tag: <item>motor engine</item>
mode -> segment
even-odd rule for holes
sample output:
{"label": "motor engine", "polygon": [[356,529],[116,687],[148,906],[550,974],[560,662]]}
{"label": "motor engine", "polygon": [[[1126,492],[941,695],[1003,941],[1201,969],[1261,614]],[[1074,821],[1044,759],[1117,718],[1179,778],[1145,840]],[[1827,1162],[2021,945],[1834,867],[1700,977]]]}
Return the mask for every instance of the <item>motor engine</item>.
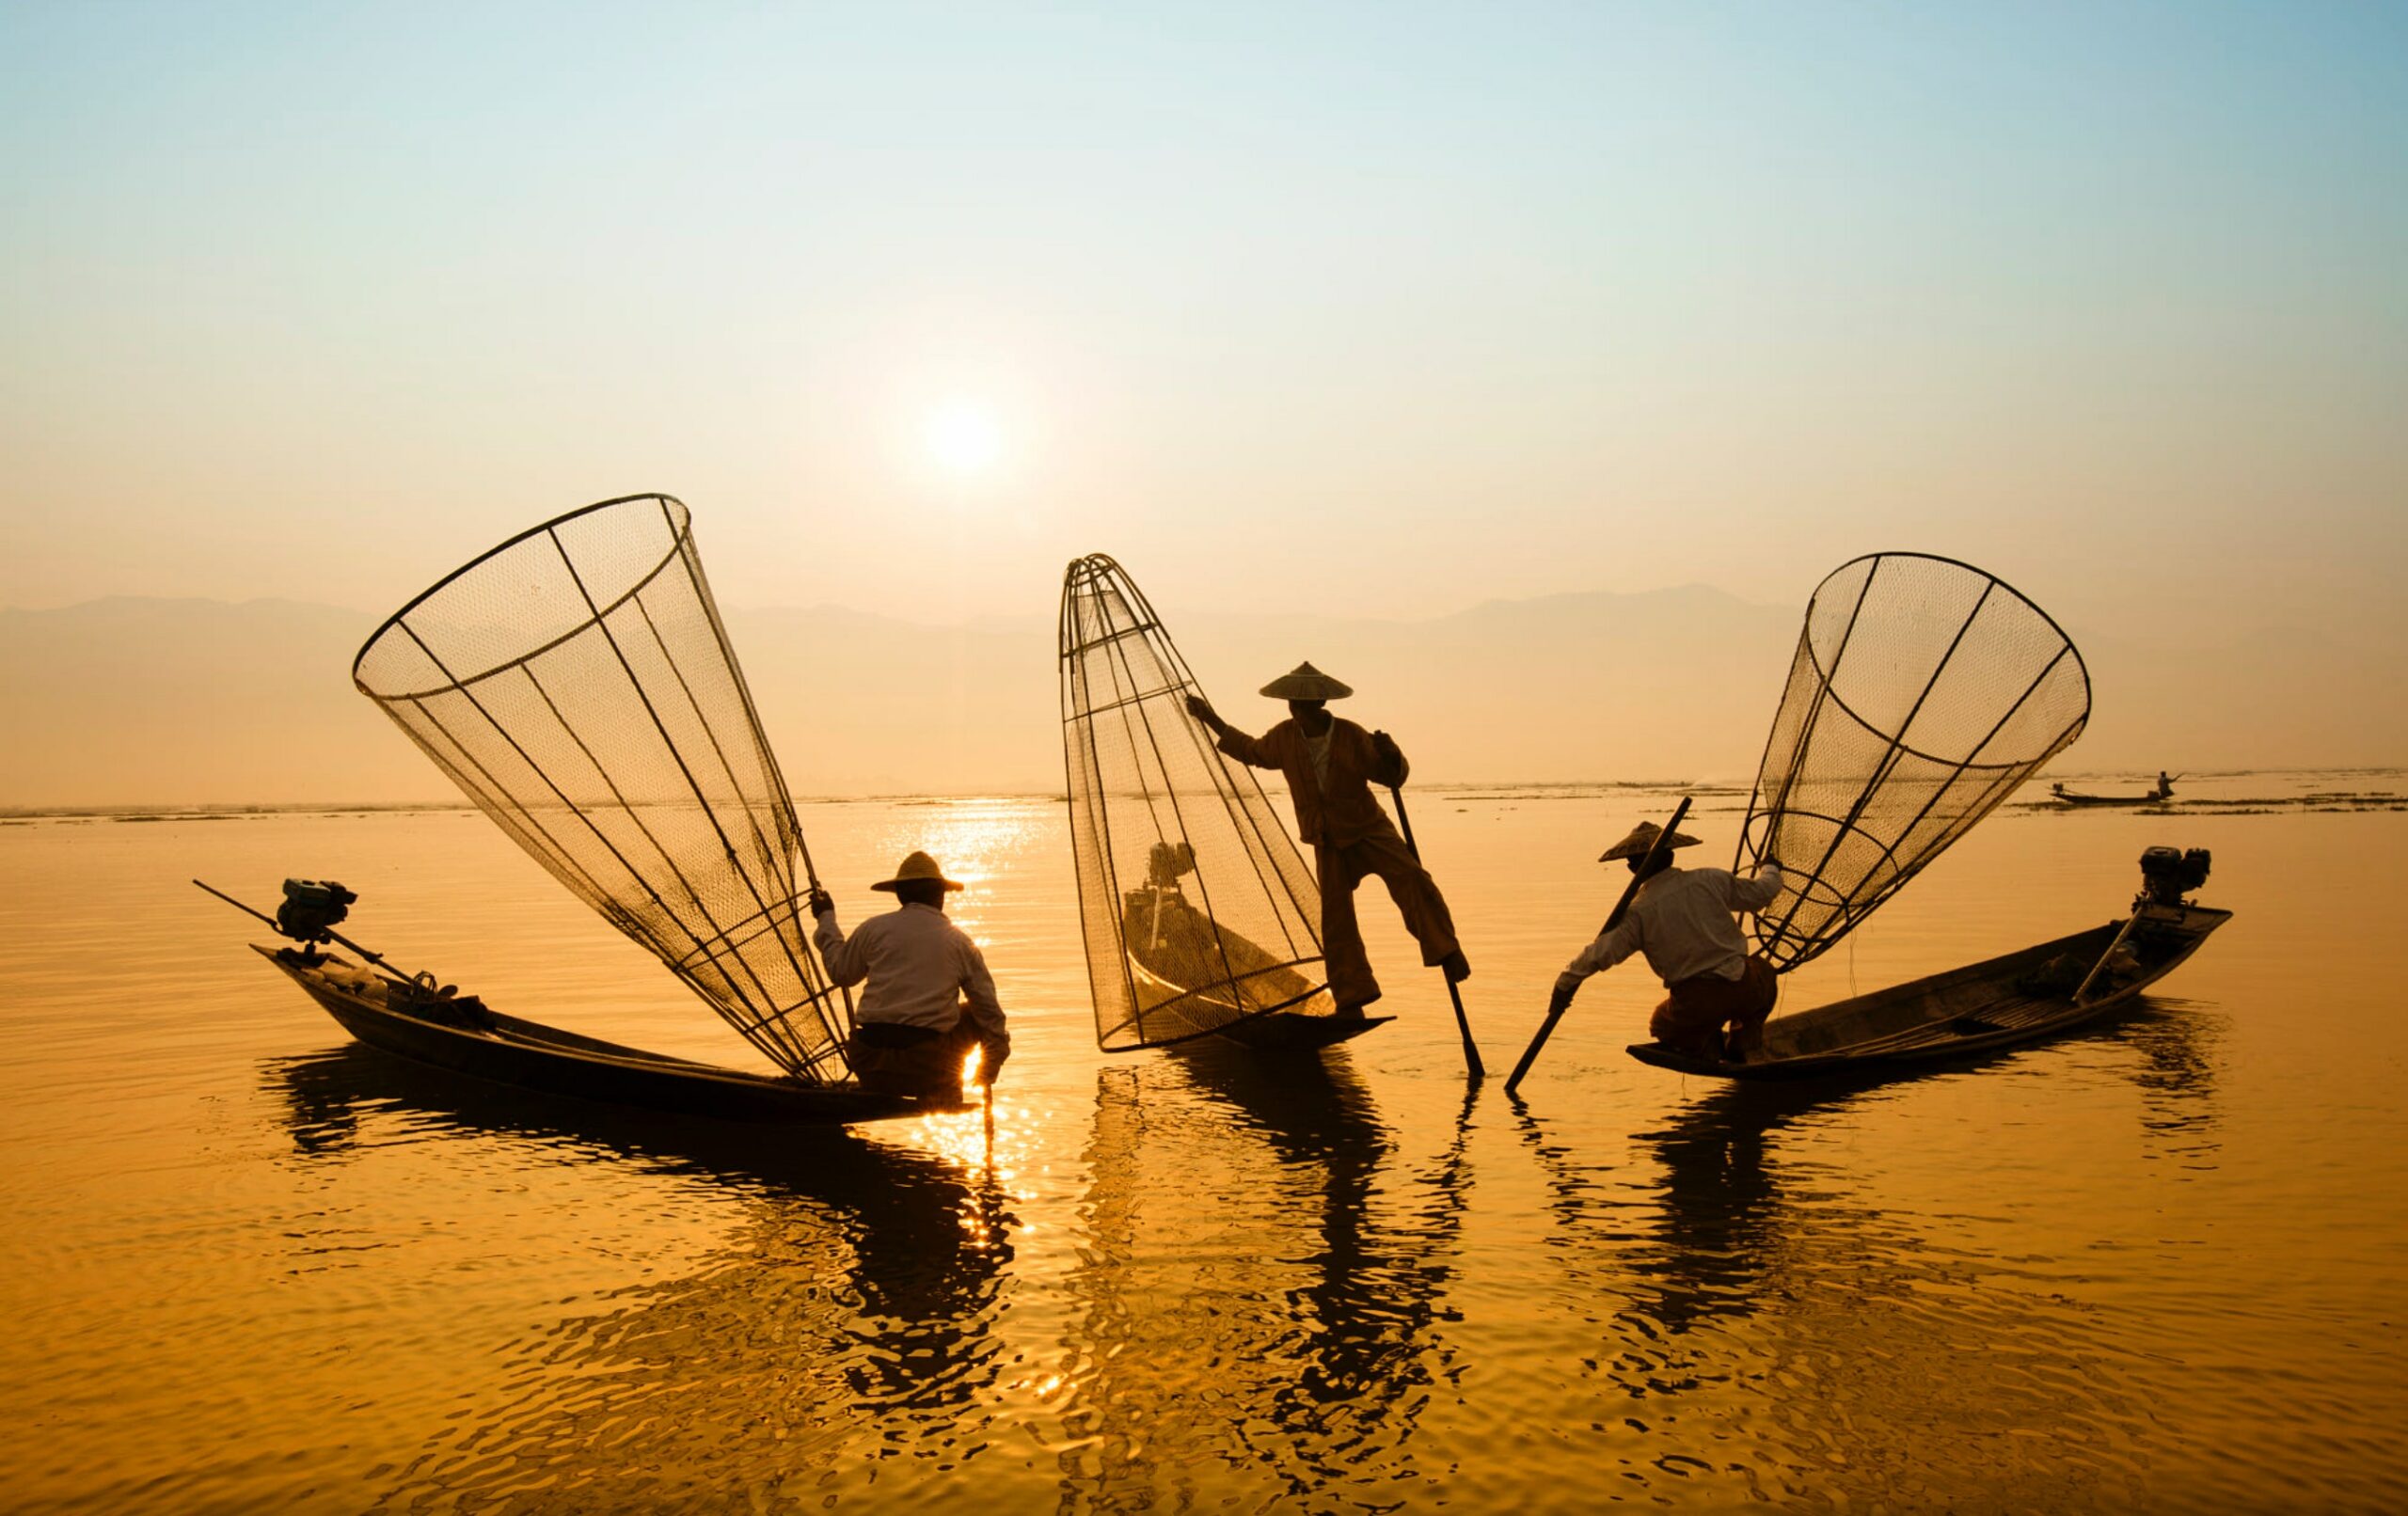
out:
{"label": "motor engine", "polygon": [[284,899],[277,910],[275,924],[279,933],[299,942],[309,943],[329,941],[331,928],[346,919],[349,906],[359,897],[338,882],[288,878],[283,883]]}
{"label": "motor engine", "polygon": [[1196,863],[1192,844],[1182,841],[1176,844],[1157,842],[1149,849],[1148,884],[1157,889],[1173,888],[1180,876],[1196,871]]}
{"label": "motor engine", "polygon": [[2210,853],[2208,849],[2194,848],[2185,851],[2167,846],[2147,847],[2139,861],[2145,882],[2140,902],[2166,906],[2184,905],[2184,896],[2204,884],[2210,871]]}

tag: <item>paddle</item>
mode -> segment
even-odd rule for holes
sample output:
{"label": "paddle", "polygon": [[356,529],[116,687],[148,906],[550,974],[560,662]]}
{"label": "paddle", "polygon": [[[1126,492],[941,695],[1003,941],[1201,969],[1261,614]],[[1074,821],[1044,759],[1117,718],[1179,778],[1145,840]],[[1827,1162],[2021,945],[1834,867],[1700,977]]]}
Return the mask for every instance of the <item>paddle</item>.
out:
{"label": "paddle", "polygon": [[[1464,1048],[1468,1078],[1475,1082],[1484,1079],[1484,1065],[1468,1027],[1467,1019],[1456,981],[1450,977],[1446,983]],[[1407,847],[1418,863],[1420,858],[1400,786],[1390,785],[1389,789]]]}
{"label": "paddle", "polygon": [[[1683,797],[1668,824],[1660,830],[1598,934],[1611,931],[1622,922],[1641,884],[1648,878],[1655,860],[1667,846],[1690,807],[1690,797]],[[1508,1096],[1512,1097],[1569,1005],[1553,1006],[1504,1085]]]}

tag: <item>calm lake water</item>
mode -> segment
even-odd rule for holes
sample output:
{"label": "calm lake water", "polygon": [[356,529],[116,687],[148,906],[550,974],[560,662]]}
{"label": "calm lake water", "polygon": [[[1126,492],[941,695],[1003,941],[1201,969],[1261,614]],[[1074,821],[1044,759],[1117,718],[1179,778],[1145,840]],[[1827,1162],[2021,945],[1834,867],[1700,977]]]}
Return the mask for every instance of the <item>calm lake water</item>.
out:
{"label": "calm lake water", "polygon": [[[1846,944],[1784,982],[1790,1010],[2026,945],[2120,915],[2149,844],[2213,849],[2206,901],[2239,914],[2156,999],[2085,1035],[1865,1090],[1763,1096],[1650,1069],[1624,1056],[1658,992],[1635,962],[1592,984],[1513,1104],[1500,1089],[1560,965],[1592,932],[1622,879],[1590,860],[1666,797],[1629,790],[1415,791],[1413,819],[1474,959],[1468,1010],[1496,1078],[1468,1099],[1450,1013],[1375,888],[1362,913],[1399,1021],[1306,1066],[1095,1050],[1062,807],[1040,799],[808,804],[802,822],[852,923],[904,850],[925,846],[973,885],[954,911],[984,942],[1018,1035],[990,1152],[975,1114],[804,1135],[618,1115],[423,1071],[362,1049],[244,947],[262,930],[183,882],[194,876],[265,905],[286,875],[339,877],[361,892],[352,935],[520,1015],[670,1051],[745,1064],[744,1045],[471,812],[31,821],[0,826],[0,1496],[11,1510],[1200,1509],[1585,1509],[1608,1503],[1849,1510],[2383,1510],[2408,1507],[2408,1122],[2398,1018],[2408,950],[2392,917],[2408,841],[2408,776],[2289,774],[2193,779],[2165,813],[2002,812]],[[1690,824],[1726,861],[1746,796],[1706,794]]]}

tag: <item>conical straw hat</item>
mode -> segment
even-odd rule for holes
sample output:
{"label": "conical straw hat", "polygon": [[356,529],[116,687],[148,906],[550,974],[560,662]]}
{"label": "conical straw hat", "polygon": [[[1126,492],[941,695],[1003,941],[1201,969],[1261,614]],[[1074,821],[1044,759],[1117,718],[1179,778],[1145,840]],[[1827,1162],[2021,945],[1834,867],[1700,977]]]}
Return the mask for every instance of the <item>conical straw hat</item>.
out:
{"label": "conical straw hat", "polygon": [[925,851],[913,851],[903,860],[895,877],[871,885],[873,890],[892,892],[905,882],[931,880],[941,883],[948,891],[960,891],[964,885],[945,877],[936,861]]}
{"label": "conical straw hat", "polygon": [[[1623,839],[1615,844],[1600,856],[1600,862],[1646,855],[1654,845],[1662,829],[1656,823],[1642,821]],[[1675,831],[1666,845],[1667,850],[1699,844],[1700,840]]]}
{"label": "conical straw hat", "polygon": [[1284,700],[1324,701],[1345,698],[1353,693],[1352,687],[1323,673],[1307,661],[1262,687],[1259,693],[1268,697]]}

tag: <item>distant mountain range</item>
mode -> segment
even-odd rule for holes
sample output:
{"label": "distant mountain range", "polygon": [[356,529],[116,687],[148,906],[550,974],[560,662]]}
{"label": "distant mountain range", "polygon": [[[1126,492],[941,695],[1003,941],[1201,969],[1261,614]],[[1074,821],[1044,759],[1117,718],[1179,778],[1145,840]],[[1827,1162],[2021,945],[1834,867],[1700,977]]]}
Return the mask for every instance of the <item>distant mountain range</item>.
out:
{"label": "distant mountain range", "polygon": [[[1412,623],[1163,609],[1182,651],[1226,717],[1259,731],[1281,713],[1254,689],[1306,657],[1356,687],[1345,714],[1395,734],[1422,782],[1691,780],[1745,784],[1752,776],[1798,632],[1799,613],[1697,586],[1629,595],[1599,592],[1499,603]],[[377,618],[320,604],[115,598],[51,610],[0,609],[0,806],[411,801],[452,797],[443,779],[349,684],[349,661]],[[727,624],[789,782],[799,796],[1059,791],[1063,778],[1052,615],[932,626],[826,607],[727,610]],[[2090,773],[2408,762],[2408,712],[2400,656],[2296,631],[2262,630],[2225,646],[2084,645],[2095,687],[2093,725],[2059,769]]]}

